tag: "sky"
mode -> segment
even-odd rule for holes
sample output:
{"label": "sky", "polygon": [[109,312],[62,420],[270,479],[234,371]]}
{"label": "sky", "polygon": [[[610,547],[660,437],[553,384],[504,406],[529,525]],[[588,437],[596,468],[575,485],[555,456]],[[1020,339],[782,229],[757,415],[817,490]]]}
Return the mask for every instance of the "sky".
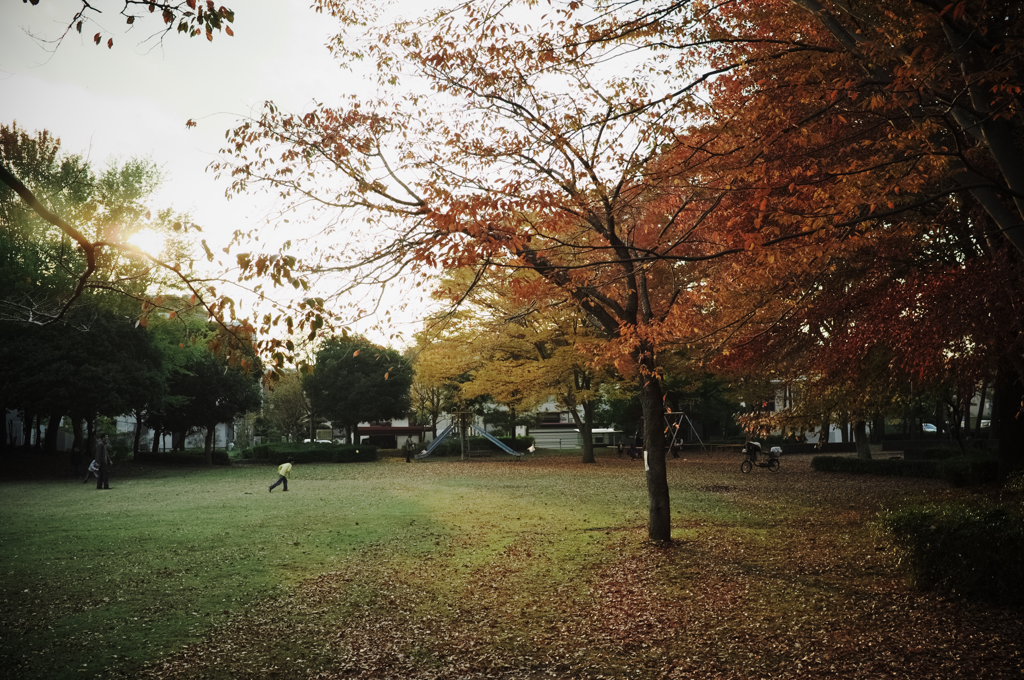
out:
{"label": "sky", "polygon": [[[216,33],[213,41],[171,33],[162,40],[147,40],[161,25],[157,14],[128,27],[118,0],[91,0],[100,10],[79,34],[72,31],[56,49],[45,41],[58,38],[82,3],[77,0],[41,0],[37,6],[15,0],[4,0],[0,9],[0,121],[31,131],[45,129],[61,138],[64,151],[86,155],[100,169],[109,158],[150,157],[163,169],[165,181],[152,207],[188,211],[216,252],[235,230],[262,226],[272,202],[261,195],[225,198],[226,180],[218,180],[205,168],[216,158],[226,130],[271,99],[284,110],[301,111],[314,101],[330,102],[363,88],[357,77],[337,66],[324,46],[337,27],[334,19],[309,9],[310,0],[218,0],[235,10],[234,37]],[[417,319],[406,316],[397,330],[407,336],[416,330]],[[92,35],[102,32],[102,45],[94,45]],[[108,36],[114,39],[113,49],[105,47]],[[367,325],[356,330],[372,333]],[[187,129],[190,118],[197,125]]]}

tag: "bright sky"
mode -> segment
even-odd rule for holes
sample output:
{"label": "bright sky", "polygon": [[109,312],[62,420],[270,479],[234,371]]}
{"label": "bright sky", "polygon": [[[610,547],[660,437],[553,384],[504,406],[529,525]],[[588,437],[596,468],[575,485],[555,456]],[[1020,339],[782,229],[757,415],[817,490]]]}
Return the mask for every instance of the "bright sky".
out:
{"label": "bright sky", "polygon": [[[336,29],[335,19],[307,8],[311,0],[218,0],[235,10],[234,37],[216,33],[213,41],[170,33],[162,43],[145,40],[160,27],[158,14],[129,28],[118,11],[123,4],[117,0],[91,2],[105,12],[79,34],[72,31],[57,50],[27,35],[51,40],[58,37],[82,3],[78,0],[43,0],[36,6],[14,0],[4,0],[0,12],[0,121],[33,131],[45,128],[61,138],[64,151],[87,155],[98,168],[110,157],[150,156],[165,172],[165,183],[154,205],[189,211],[212,247],[225,244],[232,231],[262,225],[269,204],[264,196],[224,198],[226,182],[205,171],[223,142],[225,130],[270,99],[286,110],[305,110],[313,99],[329,103],[360,86],[357,78],[334,64],[324,45]],[[407,335],[417,329],[410,319],[399,330]],[[97,30],[103,34],[101,47],[91,41]],[[198,122],[196,128],[186,129],[189,118]],[[106,47],[106,38],[114,37],[113,50]]]}

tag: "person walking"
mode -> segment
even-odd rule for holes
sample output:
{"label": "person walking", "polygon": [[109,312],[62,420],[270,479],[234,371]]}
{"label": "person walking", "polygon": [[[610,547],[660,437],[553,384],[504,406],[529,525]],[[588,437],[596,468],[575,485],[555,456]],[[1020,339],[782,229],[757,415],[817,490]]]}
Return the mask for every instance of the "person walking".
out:
{"label": "person walking", "polygon": [[99,437],[96,444],[95,453],[95,461],[98,469],[96,473],[97,477],[97,490],[109,490],[109,486],[108,469],[111,464],[109,456],[109,447],[108,436],[104,434]]}
{"label": "person walking", "polygon": [[279,479],[269,487],[270,493],[276,487],[283,484],[283,490],[288,491],[288,476],[292,469],[294,460],[289,460],[288,462],[281,464],[278,468]]}

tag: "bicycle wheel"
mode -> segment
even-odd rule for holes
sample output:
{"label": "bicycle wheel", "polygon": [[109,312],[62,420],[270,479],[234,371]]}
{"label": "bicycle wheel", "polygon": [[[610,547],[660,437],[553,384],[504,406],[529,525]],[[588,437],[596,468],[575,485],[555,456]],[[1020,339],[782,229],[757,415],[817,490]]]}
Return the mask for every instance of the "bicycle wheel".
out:
{"label": "bicycle wheel", "polygon": [[777,472],[780,467],[780,463],[778,459],[773,458],[769,461],[768,466],[769,470],[773,472]]}
{"label": "bicycle wheel", "polygon": [[752,463],[748,460],[744,460],[741,465],[741,471],[744,473],[749,473],[752,469]]}

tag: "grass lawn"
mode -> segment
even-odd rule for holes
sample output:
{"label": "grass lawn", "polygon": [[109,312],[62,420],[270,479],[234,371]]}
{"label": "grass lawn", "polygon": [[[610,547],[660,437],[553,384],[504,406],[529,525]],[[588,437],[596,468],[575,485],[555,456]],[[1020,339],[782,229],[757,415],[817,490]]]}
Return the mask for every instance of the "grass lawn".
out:
{"label": "grass lawn", "polygon": [[647,499],[642,464],[601,453],[595,465],[580,465],[578,455],[549,453],[515,460],[506,457],[295,466],[288,492],[266,490],[277,477],[269,466],[201,469],[125,464],[114,468],[109,492],[74,480],[40,479],[0,482],[0,567],[3,611],[0,621],[0,669],[10,678],[578,678],[1024,678],[1024,614],[907,589],[890,545],[872,523],[877,510],[914,498],[942,498],[962,494],[935,481],[832,475],[810,471],[809,456],[785,456],[781,472],[740,473],[738,456],[704,455],[669,461],[674,541],[665,547],[646,542]]}

